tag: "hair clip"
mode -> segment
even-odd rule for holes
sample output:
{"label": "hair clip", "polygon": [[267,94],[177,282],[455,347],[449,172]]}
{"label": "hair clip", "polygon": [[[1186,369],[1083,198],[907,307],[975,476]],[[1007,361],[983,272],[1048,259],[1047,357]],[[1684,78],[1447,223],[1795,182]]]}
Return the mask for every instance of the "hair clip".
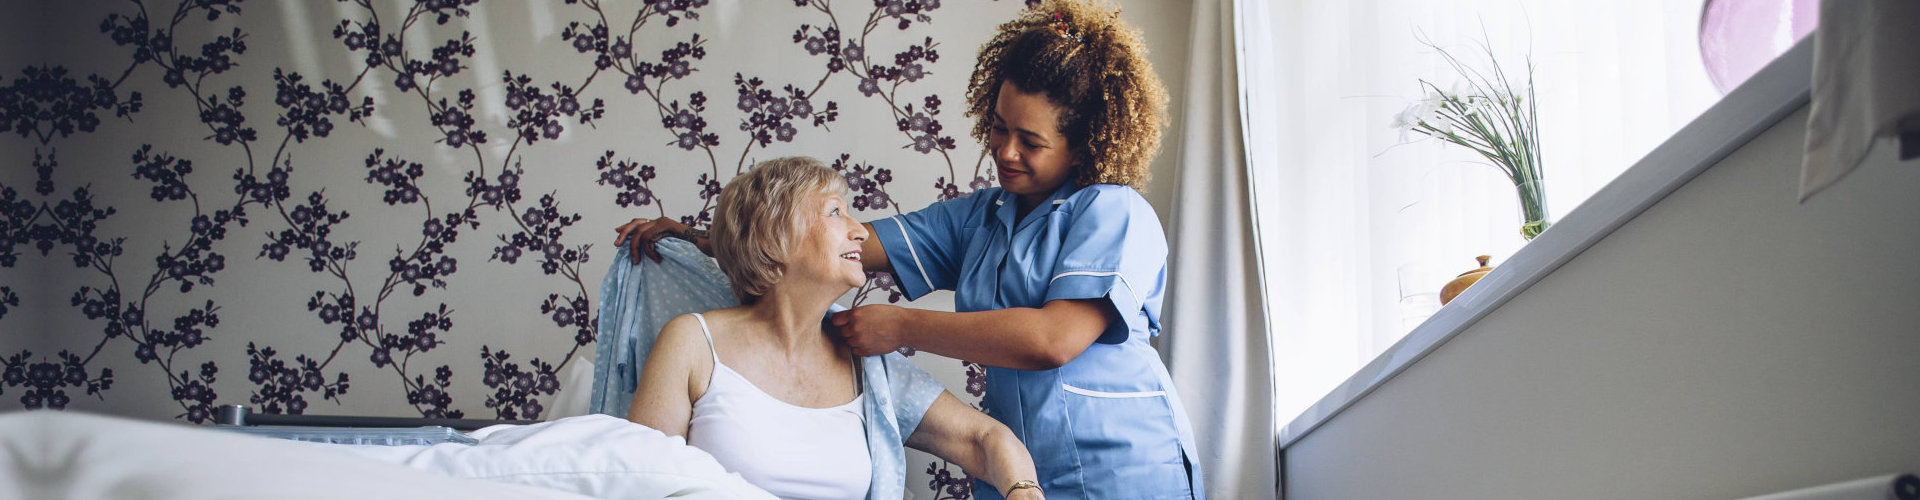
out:
{"label": "hair clip", "polygon": [[1051,14],[1053,30],[1061,37],[1072,40],[1076,42],[1084,43],[1084,38],[1078,30],[1073,28],[1068,18],[1059,13]]}

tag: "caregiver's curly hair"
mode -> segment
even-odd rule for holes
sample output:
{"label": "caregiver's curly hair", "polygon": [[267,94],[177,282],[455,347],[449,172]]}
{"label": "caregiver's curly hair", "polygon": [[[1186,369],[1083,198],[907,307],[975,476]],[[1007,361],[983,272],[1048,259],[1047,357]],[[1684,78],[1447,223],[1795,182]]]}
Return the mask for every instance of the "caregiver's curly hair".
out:
{"label": "caregiver's curly hair", "polygon": [[1079,168],[1074,179],[1079,185],[1122,184],[1142,191],[1149,176],[1149,164],[1159,149],[1162,126],[1166,123],[1168,94],[1146,58],[1147,51],[1138,31],[1120,21],[1118,8],[1081,0],[1050,0],[1023,11],[1017,18],[1000,26],[998,34],[982,46],[968,89],[969,114],[976,119],[971,135],[984,144],[987,140],[1001,84],[1008,81],[1025,93],[1041,93],[1061,109],[1059,130],[1078,150]]}

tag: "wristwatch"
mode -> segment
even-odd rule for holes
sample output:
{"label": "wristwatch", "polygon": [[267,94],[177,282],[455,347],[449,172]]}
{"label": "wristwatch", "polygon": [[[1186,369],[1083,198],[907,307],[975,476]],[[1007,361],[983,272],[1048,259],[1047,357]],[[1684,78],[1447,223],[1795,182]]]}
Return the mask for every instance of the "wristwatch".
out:
{"label": "wristwatch", "polygon": [[1022,489],[1033,489],[1043,493],[1044,492],[1038,483],[1032,480],[1019,480],[1009,486],[1003,496],[1011,496],[1014,491]]}

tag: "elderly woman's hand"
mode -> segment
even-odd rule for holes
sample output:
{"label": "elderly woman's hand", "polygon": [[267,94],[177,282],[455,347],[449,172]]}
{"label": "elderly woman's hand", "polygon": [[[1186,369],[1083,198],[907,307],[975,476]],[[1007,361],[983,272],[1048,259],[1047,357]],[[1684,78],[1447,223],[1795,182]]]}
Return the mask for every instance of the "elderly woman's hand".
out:
{"label": "elderly woman's hand", "polygon": [[654,244],[661,238],[674,235],[685,234],[691,228],[666,216],[656,219],[635,219],[616,228],[616,245],[626,245],[631,244],[630,255],[633,264],[638,264],[643,254],[657,262],[663,260]]}
{"label": "elderly woman's hand", "polygon": [[901,334],[910,323],[908,317],[912,310],[890,305],[865,305],[834,314],[831,319],[831,323],[857,356],[878,355],[897,350],[906,344]]}

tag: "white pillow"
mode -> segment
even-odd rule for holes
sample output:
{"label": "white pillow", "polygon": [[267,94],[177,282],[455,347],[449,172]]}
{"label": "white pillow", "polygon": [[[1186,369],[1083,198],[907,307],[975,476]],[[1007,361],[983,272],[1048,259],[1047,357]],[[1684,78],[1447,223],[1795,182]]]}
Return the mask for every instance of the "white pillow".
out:
{"label": "white pillow", "polygon": [[600,498],[773,499],[772,495],[746,482],[739,475],[728,472],[707,453],[685,444],[684,439],[666,435],[654,429],[610,416],[594,414],[529,425],[495,425],[469,434],[480,441],[479,445],[447,444],[425,446],[318,445],[454,476],[555,489]]}
{"label": "white pillow", "polygon": [[553,399],[550,411],[545,418],[555,420],[570,417],[586,415],[590,413],[590,403],[595,367],[592,360],[582,355],[575,355],[571,360],[561,382],[560,389]]}

